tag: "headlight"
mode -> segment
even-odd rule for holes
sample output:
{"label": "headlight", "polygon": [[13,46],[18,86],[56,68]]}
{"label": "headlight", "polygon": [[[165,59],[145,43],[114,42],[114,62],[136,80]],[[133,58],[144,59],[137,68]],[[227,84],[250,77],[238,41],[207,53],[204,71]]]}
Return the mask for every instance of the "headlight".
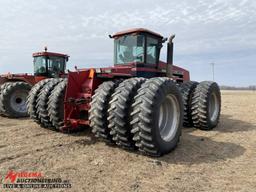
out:
{"label": "headlight", "polygon": [[95,71],[96,69],[96,73],[101,73],[101,68],[96,68]]}
{"label": "headlight", "polygon": [[111,69],[105,69],[104,72],[107,73],[111,73],[112,72]]}

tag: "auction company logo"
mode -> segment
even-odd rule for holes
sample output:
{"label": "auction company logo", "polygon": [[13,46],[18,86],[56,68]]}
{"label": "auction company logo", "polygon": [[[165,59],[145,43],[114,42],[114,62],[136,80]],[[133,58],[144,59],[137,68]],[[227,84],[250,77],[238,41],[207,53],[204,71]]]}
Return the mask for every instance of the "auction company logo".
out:
{"label": "auction company logo", "polygon": [[9,170],[6,175],[5,175],[3,184],[3,188],[71,188],[71,185],[69,180],[63,180],[60,178],[45,178],[42,173],[43,172],[39,172],[35,171],[36,172],[24,171],[16,172],[12,170]]}
{"label": "auction company logo", "polygon": [[12,170],[11,170],[6,174],[5,181],[9,180],[12,182],[10,183],[15,183],[18,177],[19,178],[38,178],[42,177],[42,173],[40,172],[15,172]]}

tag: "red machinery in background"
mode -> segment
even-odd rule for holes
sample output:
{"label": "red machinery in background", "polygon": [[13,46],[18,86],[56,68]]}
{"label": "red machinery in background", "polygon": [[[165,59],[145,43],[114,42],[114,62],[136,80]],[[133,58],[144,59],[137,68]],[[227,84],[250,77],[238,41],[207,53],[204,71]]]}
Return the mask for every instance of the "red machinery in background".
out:
{"label": "red machinery in background", "polygon": [[0,114],[5,116],[12,117],[23,117],[27,116],[26,102],[28,93],[33,85],[44,79],[49,78],[55,78],[63,76],[65,74],[66,64],[68,60],[69,56],[65,54],[55,53],[46,51],[48,50],[45,47],[45,51],[41,52],[33,53],[34,63],[33,61],[34,67],[34,75],[25,73],[23,74],[13,74],[11,73],[0,75]]}

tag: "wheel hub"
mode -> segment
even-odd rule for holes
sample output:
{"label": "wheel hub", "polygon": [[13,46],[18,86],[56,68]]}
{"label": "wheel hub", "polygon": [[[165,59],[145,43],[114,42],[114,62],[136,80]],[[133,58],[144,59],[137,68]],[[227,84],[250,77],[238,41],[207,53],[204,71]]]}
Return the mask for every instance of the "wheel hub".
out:
{"label": "wheel hub", "polygon": [[170,96],[169,94],[161,105],[159,111],[158,126],[160,131],[160,135],[163,140],[167,142],[172,140],[175,136],[179,125],[180,117],[180,107],[178,101],[174,95],[170,94]]}
{"label": "wheel hub", "polygon": [[16,103],[19,104],[22,102],[22,98],[16,98]]}
{"label": "wheel hub", "polygon": [[209,104],[209,115],[210,119],[212,122],[216,121],[216,120],[218,117],[219,112],[220,108],[219,105],[219,101],[217,97],[216,93],[212,93],[210,97]]}
{"label": "wheel hub", "polygon": [[26,100],[28,93],[26,91],[22,91],[18,90],[20,91],[15,91],[12,95],[10,99],[10,104],[13,110],[15,110],[17,112],[22,113],[26,113],[27,109],[26,108]]}

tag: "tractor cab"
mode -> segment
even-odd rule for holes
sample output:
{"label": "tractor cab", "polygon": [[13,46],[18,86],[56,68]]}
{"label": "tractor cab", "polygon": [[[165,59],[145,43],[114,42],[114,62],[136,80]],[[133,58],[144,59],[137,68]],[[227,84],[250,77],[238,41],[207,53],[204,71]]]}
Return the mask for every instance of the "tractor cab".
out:
{"label": "tractor cab", "polygon": [[[177,71],[184,74],[178,74],[178,80],[182,82],[189,79],[189,75],[188,71],[184,70],[173,65],[173,39],[176,35],[172,35],[168,38],[165,38],[161,35],[152,31],[142,28],[137,28],[128,30],[119,32],[109,37],[114,39],[114,61],[115,69],[119,74],[123,73],[120,70],[125,68],[129,68],[126,71],[130,69],[131,73],[131,76],[151,78],[151,77],[162,76],[166,76],[172,78],[176,75]],[[160,52],[164,42],[168,41],[167,42],[167,58],[166,62],[160,61]],[[117,68],[120,68],[119,71]],[[186,76],[186,79],[183,77]]]}
{"label": "tractor cab", "polygon": [[42,76],[51,78],[54,77],[61,77],[59,76],[65,73],[66,66],[69,56],[65,54],[56,53],[48,52],[46,47],[44,52],[38,52],[33,54],[34,62],[34,75],[37,76]]}
{"label": "tractor cab", "polygon": [[135,29],[119,32],[111,36],[114,40],[114,65],[129,65],[153,67],[155,68],[159,63],[159,59],[160,51],[163,42],[163,38],[161,35],[146,29],[138,28],[140,29]]}

